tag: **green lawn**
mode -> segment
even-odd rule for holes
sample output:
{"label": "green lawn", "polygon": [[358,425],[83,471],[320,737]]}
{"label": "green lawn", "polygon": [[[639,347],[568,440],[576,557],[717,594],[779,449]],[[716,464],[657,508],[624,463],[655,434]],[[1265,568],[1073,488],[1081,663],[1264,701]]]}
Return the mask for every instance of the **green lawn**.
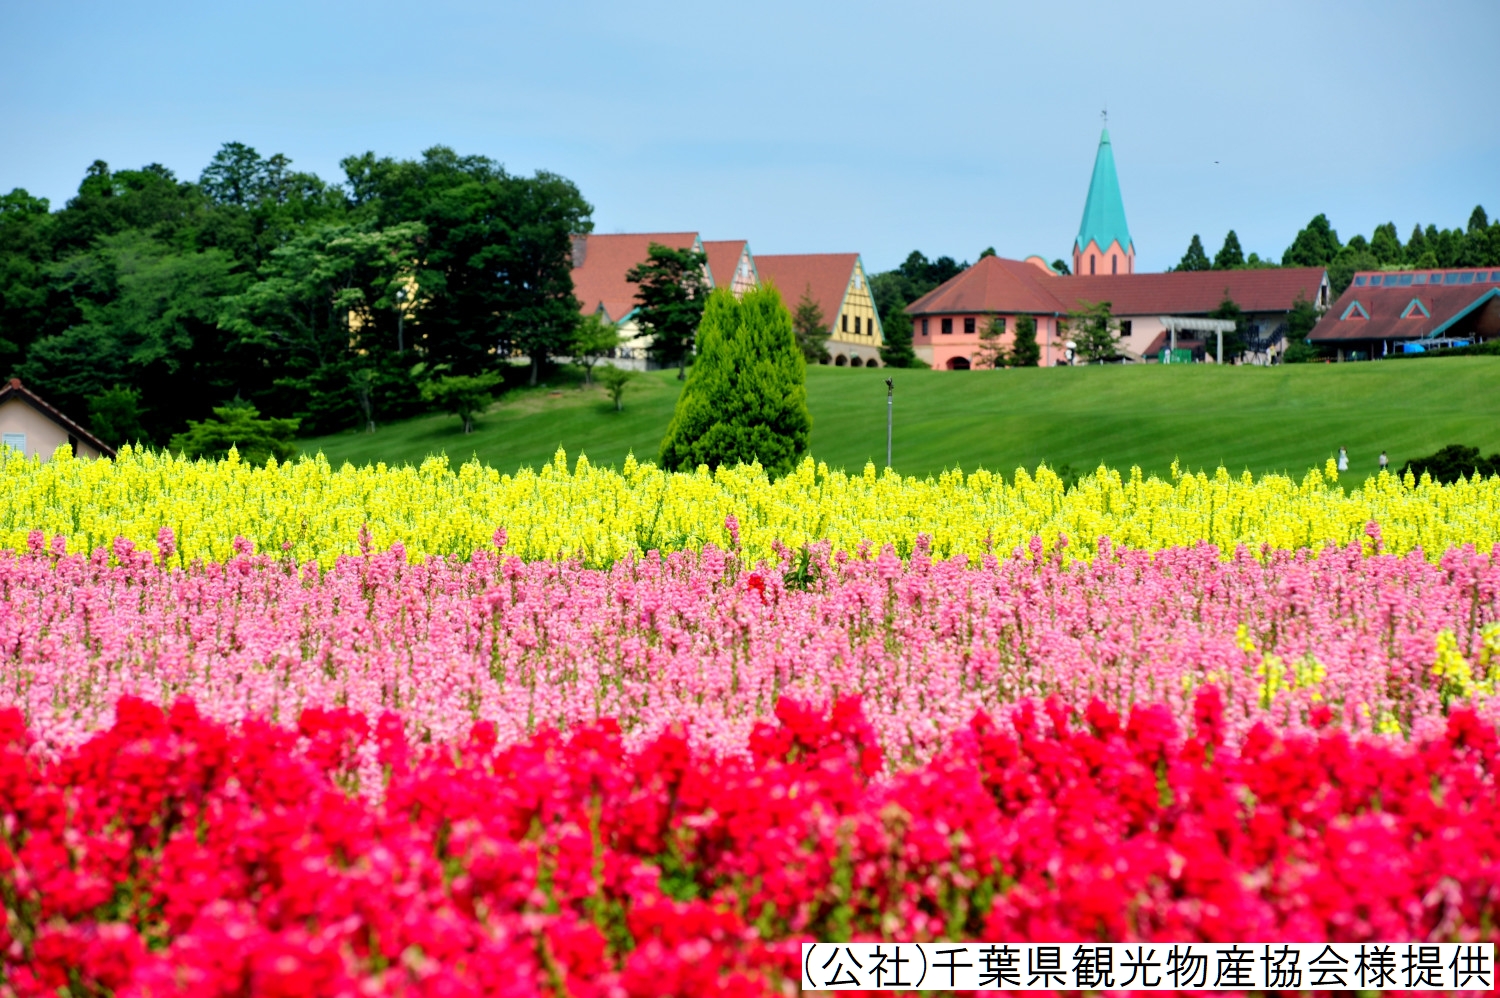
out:
{"label": "green lawn", "polygon": [[[971,471],[982,466],[1007,473],[1043,462],[1085,472],[1101,463],[1165,474],[1175,457],[1187,468],[1303,472],[1347,446],[1355,474],[1374,471],[1379,450],[1387,449],[1393,467],[1452,442],[1478,446],[1486,454],[1500,451],[1500,358],[1460,357],[1435,360],[1267,368],[1151,365],[957,372],[813,367],[807,377],[813,424],[812,455],[832,466],[858,471],[869,460],[884,464],[886,374],[896,382],[894,465],[902,473],[924,475],[957,465]],[[631,450],[639,460],[654,460],[679,390],[674,371],[652,372],[637,378],[627,389],[624,412],[616,413],[600,389],[579,390],[574,372],[564,371],[552,387],[511,391],[465,437],[455,417],[432,415],[382,427],[374,434],[347,433],[303,441],[307,453],[321,451],[333,462],[419,462],[430,453],[446,452],[455,464],[472,457],[505,471],[545,463],[561,445],[572,459],[585,452],[595,465],[618,465]]]}

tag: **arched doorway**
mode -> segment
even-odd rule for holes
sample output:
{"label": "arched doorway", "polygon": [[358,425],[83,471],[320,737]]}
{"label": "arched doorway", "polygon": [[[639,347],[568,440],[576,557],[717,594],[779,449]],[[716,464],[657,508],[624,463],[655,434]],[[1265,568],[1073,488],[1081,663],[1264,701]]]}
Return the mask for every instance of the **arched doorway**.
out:
{"label": "arched doorway", "polygon": [[848,362],[847,357],[841,354],[836,356],[834,362],[835,366],[846,366]]}
{"label": "arched doorway", "polygon": [[850,359],[850,367],[862,367],[862,361],[860,357],[856,355]]}
{"label": "arched doorway", "polygon": [[866,362],[866,367],[875,367],[877,368],[881,365],[877,359],[872,358]]}
{"label": "arched doorway", "polygon": [[947,369],[952,370],[971,370],[971,365],[969,359],[965,357],[959,356],[950,359],[947,363]]}

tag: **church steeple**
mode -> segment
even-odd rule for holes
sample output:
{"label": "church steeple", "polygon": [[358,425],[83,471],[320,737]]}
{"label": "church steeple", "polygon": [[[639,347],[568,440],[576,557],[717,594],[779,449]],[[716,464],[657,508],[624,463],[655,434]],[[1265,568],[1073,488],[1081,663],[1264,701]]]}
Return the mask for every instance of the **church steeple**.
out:
{"label": "church steeple", "polygon": [[1126,219],[1109,134],[1106,127],[1102,132],[1081,224],[1074,248],[1074,273],[1082,275],[1132,273],[1135,254]]}

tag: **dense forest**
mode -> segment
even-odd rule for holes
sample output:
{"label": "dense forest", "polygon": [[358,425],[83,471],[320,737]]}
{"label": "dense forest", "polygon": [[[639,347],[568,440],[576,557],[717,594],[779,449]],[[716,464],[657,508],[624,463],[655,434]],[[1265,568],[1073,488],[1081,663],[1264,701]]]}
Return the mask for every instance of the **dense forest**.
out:
{"label": "dense forest", "polygon": [[113,172],[103,161],[91,165],[75,196],[59,211],[20,188],[0,197],[0,363],[113,444],[138,440],[158,445],[225,404],[300,421],[300,432],[317,433],[404,416],[423,406],[423,382],[482,373],[516,350],[541,363],[566,348],[579,315],[571,284],[571,235],[591,229],[591,208],[571,182],[557,175],[512,176],[492,160],[435,146],[414,162],[380,158],[371,153],[346,158],[340,184],[292,169],[289,159],[231,142],[223,147],[196,181],[182,181],[161,165]]}

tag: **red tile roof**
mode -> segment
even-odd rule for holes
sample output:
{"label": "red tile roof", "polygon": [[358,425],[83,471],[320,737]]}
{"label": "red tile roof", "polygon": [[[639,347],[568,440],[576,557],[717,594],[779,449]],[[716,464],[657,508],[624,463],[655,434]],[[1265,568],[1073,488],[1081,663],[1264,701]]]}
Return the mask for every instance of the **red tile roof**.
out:
{"label": "red tile roof", "polygon": [[14,397],[23,401],[64,429],[71,435],[89,444],[103,455],[110,457],[116,456],[116,451],[47,402],[29,388],[25,387],[19,378],[11,378],[0,390],[0,404]]}
{"label": "red tile roof", "polygon": [[775,284],[788,307],[793,313],[804,294],[808,293],[820,308],[831,330],[836,321],[858,259],[856,252],[822,254],[757,255],[755,261],[761,282]]}
{"label": "red tile roof", "polygon": [[1325,274],[1323,268],[1297,268],[1093,276],[1058,276],[1031,263],[989,256],[907,307],[909,314],[968,313],[1045,314],[1074,312],[1082,304],[1109,301],[1113,315],[1191,315],[1212,312],[1227,294],[1246,312],[1289,311],[1299,294],[1312,303]]}
{"label": "red tile roof", "polygon": [[[691,249],[697,241],[697,232],[679,233],[591,234],[575,238],[575,266],[572,272],[575,296],[585,314],[592,314],[602,307],[610,320],[619,322],[636,307],[636,286],[625,279],[631,268],[647,259],[650,244],[655,243],[675,249]],[[581,265],[578,260],[580,248],[582,255]]]}
{"label": "red tile roof", "polygon": [[[1416,272],[1361,274],[1351,284],[1313,329],[1309,339],[1318,342],[1361,340],[1409,340],[1437,334],[1458,318],[1479,309],[1475,321],[1482,336],[1500,335],[1500,269],[1435,271],[1439,282],[1449,273],[1470,276],[1470,283],[1432,283],[1433,272]],[[1394,281],[1391,285],[1384,284],[1387,277]],[[1425,281],[1416,285],[1418,275]],[[1372,276],[1379,286],[1371,286]]]}
{"label": "red tile roof", "polygon": [[704,241],[702,245],[707,256],[709,268],[714,288],[729,288],[733,281],[735,272],[747,244],[746,240],[728,240],[726,241]]}

